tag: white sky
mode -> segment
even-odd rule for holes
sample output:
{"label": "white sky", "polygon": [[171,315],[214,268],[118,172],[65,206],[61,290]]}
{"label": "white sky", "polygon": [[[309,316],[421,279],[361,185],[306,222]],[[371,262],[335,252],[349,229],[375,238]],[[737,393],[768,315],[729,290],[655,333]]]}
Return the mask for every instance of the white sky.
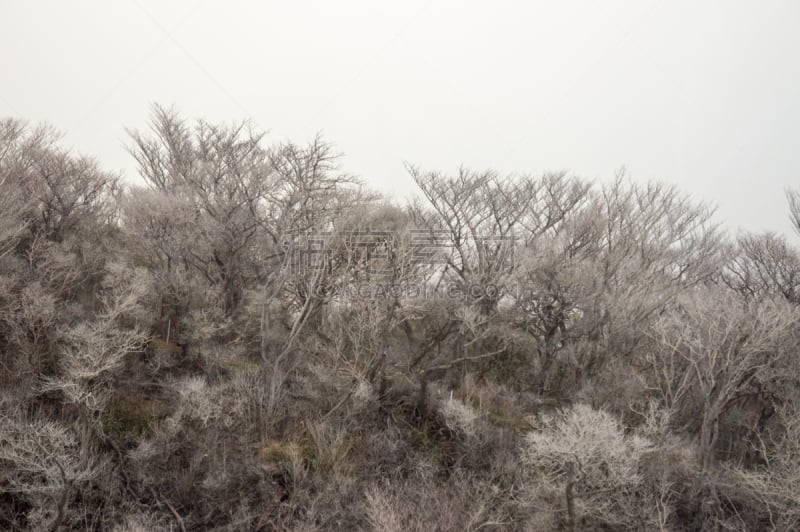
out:
{"label": "white sky", "polygon": [[123,127],[144,128],[151,103],[174,104],[188,117],[224,121],[249,118],[269,133],[268,140],[304,142],[319,131],[345,154],[344,167],[379,190],[405,198],[414,188],[402,161],[452,172],[462,163],[471,168],[534,173],[564,169],[589,179],[607,180],[624,165],[635,180],[659,179],[718,206],[718,219],[732,229],[773,230],[791,235],[784,189],[800,185],[800,9],[799,1],[607,1],[559,2],[411,0],[400,2],[357,1],[201,2],[136,0],[104,1],[0,1],[0,115],[52,123],[66,133],[66,143],[133,178],[136,168],[123,146],[127,140]]}

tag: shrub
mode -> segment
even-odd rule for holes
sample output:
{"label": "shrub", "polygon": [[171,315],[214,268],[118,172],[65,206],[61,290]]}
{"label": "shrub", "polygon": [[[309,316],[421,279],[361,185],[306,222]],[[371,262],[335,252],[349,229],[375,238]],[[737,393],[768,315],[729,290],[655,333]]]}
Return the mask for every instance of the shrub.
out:
{"label": "shrub", "polygon": [[531,488],[533,500],[559,498],[566,515],[562,521],[573,527],[582,522],[585,526],[604,524],[610,526],[628,525],[637,511],[634,493],[643,481],[638,471],[638,461],[651,444],[639,436],[626,436],[620,423],[609,413],[581,404],[577,404],[554,415],[543,415],[537,429],[525,435],[521,459],[534,471],[534,476],[544,483],[544,489]]}

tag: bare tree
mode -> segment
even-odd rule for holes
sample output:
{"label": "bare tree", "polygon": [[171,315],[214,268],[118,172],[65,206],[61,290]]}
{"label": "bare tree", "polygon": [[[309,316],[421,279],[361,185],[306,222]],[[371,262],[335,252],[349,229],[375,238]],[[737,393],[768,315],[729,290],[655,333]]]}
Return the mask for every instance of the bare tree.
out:
{"label": "bare tree", "polygon": [[710,280],[722,262],[724,248],[717,228],[711,219],[713,211],[704,205],[695,203],[674,188],[654,183],[644,185],[632,184],[621,174],[617,180],[594,191],[589,201],[550,233],[533,238],[528,248],[520,252],[515,273],[510,283],[508,317],[516,332],[515,339],[520,348],[536,354],[537,386],[540,390],[565,389],[594,377],[614,359],[629,365],[633,353],[645,337],[646,324],[666,308],[685,290]]}
{"label": "bare tree", "polygon": [[[538,239],[556,233],[569,217],[583,206],[588,199],[589,185],[564,173],[539,176],[502,177],[491,171],[480,173],[461,168],[456,176],[446,176],[437,172],[425,172],[408,165],[409,171],[427,200],[427,206],[417,205],[412,209],[416,223],[425,238],[421,243],[438,252],[432,255],[433,262],[443,262],[442,267],[431,272],[436,284],[436,292],[451,318],[428,330],[411,360],[410,366],[421,372],[421,402],[424,403],[425,384],[433,373],[452,367],[454,363],[480,365],[486,371],[492,358],[506,350],[509,336],[504,324],[506,317],[498,314],[498,303],[507,297],[512,285],[519,257]],[[442,347],[446,345],[446,355],[442,356]]]}
{"label": "bare tree", "polygon": [[777,295],[794,304],[800,303],[800,256],[795,248],[791,247],[784,237],[769,233],[761,235],[744,234],[738,238],[736,250],[723,272],[721,278],[723,284],[747,299],[757,299]]}
{"label": "bare tree", "polygon": [[[478,173],[462,168],[454,178],[435,172],[424,172],[412,166],[406,166],[428,202],[428,209],[418,205],[414,210],[418,225],[429,233],[430,245],[447,247],[451,250],[443,256],[448,270],[454,274],[467,293],[471,284],[483,287],[492,285],[498,286],[513,269],[514,252],[519,242],[525,245],[540,235],[556,230],[571,211],[579,207],[587,197],[588,185],[563,174],[549,174],[539,178],[527,176],[503,178],[490,171]],[[484,313],[488,315],[496,306],[500,293],[491,296],[485,293],[476,298]]]}
{"label": "bare tree", "polygon": [[786,191],[786,196],[789,204],[790,214],[790,219],[796,231],[800,231],[800,192],[790,189]]}
{"label": "bare tree", "polygon": [[705,291],[683,296],[677,309],[662,316],[655,325],[652,333],[659,350],[652,358],[663,398],[675,417],[690,418],[698,411],[700,421],[697,434],[703,471],[708,471],[714,462],[720,431],[720,421],[727,410],[742,400],[768,393],[766,386],[785,378],[787,365],[796,347],[796,310],[785,302],[764,301],[744,303],[729,295]]}
{"label": "bare tree", "polygon": [[42,126],[32,132],[25,122],[11,119],[3,119],[0,124],[0,258],[12,251],[22,236],[26,234],[32,221],[34,204],[32,198],[26,196],[24,189],[26,182],[32,180],[35,167],[38,162],[37,156],[52,142],[53,131]]}
{"label": "bare tree", "polygon": [[384,204],[364,206],[359,214],[343,216],[338,224],[344,235],[340,248],[334,250],[334,259],[339,265],[333,299],[336,305],[330,309],[326,334],[331,337],[339,354],[346,363],[352,365],[354,372],[361,378],[374,385],[381,385],[384,376],[390,335],[399,329],[409,332],[408,322],[414,315],[414,306],[409,295],[425,280],[418,272],[409,214],[400,208]]}
{"label": "bare tree", "polygon": [[[260,144],[263,135],[253,132],[245,122],[231,126],[214,125],[201,121],[191,130],[175,111],[154,105],[151,126],[153,132],[150,136],[134,131],[129,132],[133,141],[130,151],[139,164],[140,173],[152,188],[173,199],[166,199],[186,208],[177,211],[188,216],[147,223],[143,229],[151,231],[160,227],[162,234],[173,235],[160,245],[159,256],[171,266],[173,253],[182,253],[181,259],[189,264],[213,285],[220,288],[225,312],[230,314],[238,305],[248,265],[252,268],[254,250],[265,215],[262,200],[272,175],[267,152]],[[163,249],[165,244],[183,244],[177,249]],[[181,242],[173,242],[179,230],[188,231],[177,237]]]}

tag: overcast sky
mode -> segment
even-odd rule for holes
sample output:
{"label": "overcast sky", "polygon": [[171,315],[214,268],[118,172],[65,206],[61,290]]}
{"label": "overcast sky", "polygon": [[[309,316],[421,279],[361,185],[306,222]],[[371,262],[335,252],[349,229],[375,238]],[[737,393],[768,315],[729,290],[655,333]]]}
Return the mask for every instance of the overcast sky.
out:
{"label": "overcast sky", "polygon": [[305,142],[319,131],[345,155],[343,166],[378,189],[403,199],[415,188],[403,168],[403,161],[452,172],[460,163],[475,169],[538,173],[564,169],[587,179],[608,180],[624,165],[635,181],[661,180],[718,206],[718,219],[732,229],[773,230],[792,236],[783,190],[800,185],[800,8],[798,0],[755,2],[603,1],[563,2],[407,0],[402,2],[352,1],[189,2],[140,0],[100,1],[0,1],[0,115],[52,123],[65,133],[65,143],[134,179],[135,167],[125,148],[125,127],[144,128],[152,102],[176,106],[186,117],[225,121],[250,118],[275,141]]}

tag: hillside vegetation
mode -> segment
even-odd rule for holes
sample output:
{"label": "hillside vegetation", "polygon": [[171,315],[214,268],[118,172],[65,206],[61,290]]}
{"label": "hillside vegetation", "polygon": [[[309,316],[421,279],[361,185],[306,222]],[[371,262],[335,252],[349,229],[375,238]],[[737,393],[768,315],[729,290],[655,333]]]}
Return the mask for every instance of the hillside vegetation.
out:
{"label": "hillside vegetation", "polygon": [[[0,121],[0,530],[260,530],[800,530],[800,254],[785,238],[772,234],[728,234],[714,222],[713,209],[664,184],[636,182],[623,175],[604,185],[562,173],[506,175],[462,168],[448,174],[407,165],[422,200],[403,206],[370,191],[341,168],[335,149],[320,138],[303,145],[268,145],[247,123],[224,125],[187,121],[172,110],[155,106],[148,131],[129,131],[129,147],[146,185],[132,188],[93,160],[63,149],[55,130],[10,119]],[[785,209],[800,228],[800,196],[790,193]]]}

